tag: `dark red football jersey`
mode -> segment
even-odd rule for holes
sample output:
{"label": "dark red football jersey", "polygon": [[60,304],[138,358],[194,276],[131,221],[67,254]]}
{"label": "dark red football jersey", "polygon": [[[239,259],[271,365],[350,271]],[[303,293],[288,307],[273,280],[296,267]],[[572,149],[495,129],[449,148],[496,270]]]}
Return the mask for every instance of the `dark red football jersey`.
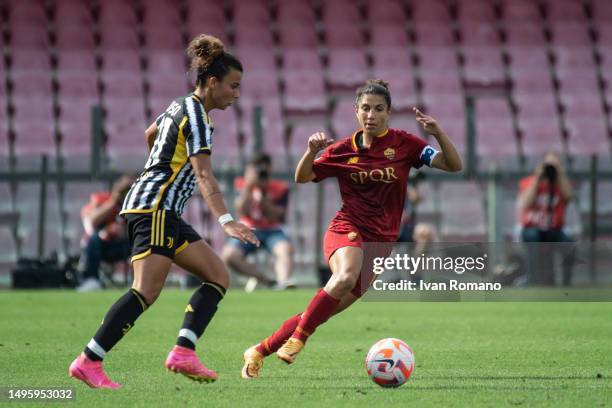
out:
{"label": "dark red football jersey", "polygon": [[438,151],[421,138],[398,129],[388,129],[384,134],[375,137],[369,149],[358,149],[358,140],[361,136],[361,130],[355,133],[352,137],[344,139],[327,147],[319,158],[314,161],[313,170],[316,176],[314,181],[318,182],[331,176],[338,179],[342,201],[342,206],[330,223],[329,230],[339,233],[357,232],[362,234],[364,241],[375,242],[388,242],[397,240],[406,193],[408,176],[411,168],[419,168],[424,164],[430,165]]}

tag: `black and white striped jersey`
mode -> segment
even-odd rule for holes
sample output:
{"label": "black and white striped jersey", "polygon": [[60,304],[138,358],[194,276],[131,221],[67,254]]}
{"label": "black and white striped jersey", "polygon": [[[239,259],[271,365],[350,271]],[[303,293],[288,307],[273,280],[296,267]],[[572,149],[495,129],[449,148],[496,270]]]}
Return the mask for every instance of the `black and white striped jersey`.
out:
{"label": "black and white striped jersey", "polygon": [[188,157],[201,153],[211,154],[211,137],[213,130],[212,124],[204,109],[203,103],[195,94],[191,93],[172,102],[165,112],[156,119],[157,133],[154,144],[143,171],[132,186],[125,198],[121,213],[147,213],[163,209],[173,211],[180,215],[183,211],[185,204],[194,192],[196,180]]}

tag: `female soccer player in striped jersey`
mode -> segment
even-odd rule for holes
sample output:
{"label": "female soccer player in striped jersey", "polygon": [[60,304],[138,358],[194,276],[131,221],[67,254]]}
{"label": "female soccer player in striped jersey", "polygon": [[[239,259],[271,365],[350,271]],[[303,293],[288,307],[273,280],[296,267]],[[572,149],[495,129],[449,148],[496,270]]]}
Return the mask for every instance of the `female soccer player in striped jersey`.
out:
{"label": "female soccer player in striped jersey", "polygon": [[195,91],[173,101],[170,105],[145,132],[150,152],[145,168],[126,196],[121,213],[127,222],[134,272],[134,281],[131,289],[113,305],[107,313],[102,324],[81,355],[70,365],[69,374],[95,388],[117,388],[121,386],[107,377],[102,367],[102,359],[133,326],[136,320],[159,296],[173,262],[204,281],[191,298],[186,308],[184,320],[175,346],[169,354],[165,364],[168,369],[200,382],[215,381],[217,374],[203,365],[195,353],[195,344],[216,312],[218,304],[225,294],[229,281],[227,269],[219,257],[180,216],[187,200],[192,194],[196,184],[209,207],[227,234],[244,242],[259,245],[258,240],[249,228],[235,221],[229,213],[211,167],[211,136],[213,129],[208,113],[214,109],[227,109],[239,96],[243,69],[241,63],[225,49],[223,43],[215,37],[201,34],[188,45],[187,52],[192,59],[192,68],[197,74]]}
{"label": "female soccer player in striped jersey", "polygon": [[[410,168],[425,165],[447,171],[459,171],[462,166],[460,157],[450,139],[434,119],[414,108],[417,122],[436,139],[440,147],[440,152],[423,140],[402,130],[388,128],[391,104],[391,98],[387,83],[380,80],[370,80],[357,91],[355,107],[357,119],[361,129],[351,136],[333,144],[323,133],[316,133],[309,137],[307,149],[296,168],[295,179],[297,183],[318,182],[329,177],[337,177],[342,199],[342,208],[331,221],[324,238],[324,253],[333,273],[329,281],[312,299],[303,312],[287,319],[275,333],[245,351],[242,378],[257,378],[264,358],[275,352],[279,358],[289,364],[293,362],[317,327],[327,321],[329,317],[344,310],[362,296],[371,281],[371,271],[362,271],[362,266],[369,264],[363,260],[371,257],[362,248],[364,242],[391,243],[397,241]],[[324,153],[315,161],[316,154],[323,149]]]}

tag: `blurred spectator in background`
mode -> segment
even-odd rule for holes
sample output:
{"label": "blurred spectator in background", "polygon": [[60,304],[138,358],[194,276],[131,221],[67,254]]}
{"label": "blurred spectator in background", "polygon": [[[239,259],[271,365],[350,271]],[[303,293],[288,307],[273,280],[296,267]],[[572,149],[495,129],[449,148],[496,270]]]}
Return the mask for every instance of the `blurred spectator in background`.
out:
{"label": "blurred spectator in background", "polygon": [[552,252],[561,252],[563,256],[562,264],[563,274],[562,281],[564,285],[570,285],[574,258],[575,246],[572,239],[563,231],[566,206],[573,196],[572,187],[570,182],[561,163],[559,155],[553,152],[548,152],[533,174],[522,179],[519,183],[519,195],[520,217],[522,229],[522,241],[527,243],[542,242],[548,242],[567,243],[563,245],[547,245],[527,244],[527,266],[529,283],[540,284],[554,284],[554,273],[552,259]]}
{"label": "blurred spectator in background", "polygon": [[[250,278],[244,290],[251,292],[259,281],[269,287],[284,288],[288,286],[288,281],[292,273],[292,245],[288,236],[283,229],[287,213],[289,193],[289,186],[285,181],[271,179],[271,157],[263,152],[253,158],[246,168],[244,177],[235,179],[235,187],[238,192],[235,207],[241,222],[255,230],[255,234],[261,242],[259,249],[255,245],[243,243],[235,239],[230,238],[222,253],[224,261],[237,272]],[[274,255],[274,261],[275,279],[268,277],[257,270],[256,266],[247,261],[245,257],[261,248],[265,248]]]}
{"label": "blurred spectator in background", "polygon": [[410,180],[413,184],[407,186],[407,191],[404,209],[402,216],[400,227],[400,234],[397,242],[414,242],[413,235],[416,222],[417,222],[417,205],[424,199],[417,189],[418,184],[422,181],[425,176],[423,172],[417,172]]}
{"label": "blurred spectator in background", "polygon": [[126,261],[130,253],[130,249],[124,222],[118,215],[120,211],[125,195],[134,181],[134,177],[125,175],[115,182],[111,191],[100,191],[92,194],[89,202],[81,209],[81,217],[84,229],[84,234],[82,240],[82,253],[78,268],[82,271],[81,283],[76,290],[83,292],[97,290],[103,287],[100,277],[99,272],[101,262],[111,262]]}

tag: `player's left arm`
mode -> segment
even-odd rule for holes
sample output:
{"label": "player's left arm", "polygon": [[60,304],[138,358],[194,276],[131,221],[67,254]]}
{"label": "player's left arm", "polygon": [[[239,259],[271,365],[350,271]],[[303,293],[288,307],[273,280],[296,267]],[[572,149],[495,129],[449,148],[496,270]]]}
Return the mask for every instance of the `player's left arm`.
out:
{"label": "player's left arm", "polygon": [[424,114],[415,107],[413,109],[416,115],[416,119],[425,131],[435,137],[440,147],[441,151],[437,154],[435,156],[431,162],[431,167],[450,172],[456,172],[462,170],[462,163],[461,158],[452,142],[448,136],[433,117]]}

